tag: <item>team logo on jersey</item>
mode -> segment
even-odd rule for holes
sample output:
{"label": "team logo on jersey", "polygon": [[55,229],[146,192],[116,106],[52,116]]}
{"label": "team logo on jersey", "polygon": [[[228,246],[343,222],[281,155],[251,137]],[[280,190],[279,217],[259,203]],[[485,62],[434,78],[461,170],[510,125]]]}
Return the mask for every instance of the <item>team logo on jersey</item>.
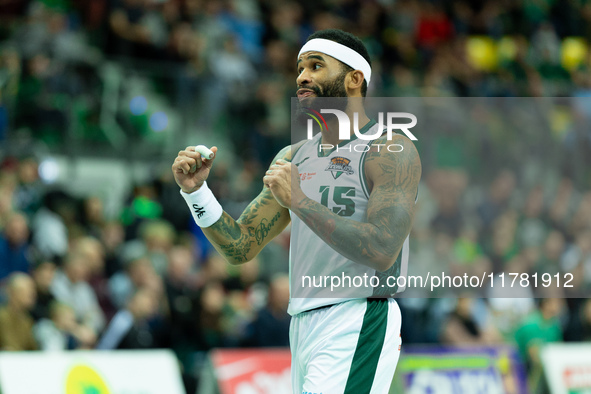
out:
{"label": "team logo on jersey", "polygon": [[350,175],[355,172],[349,164],[351,160],[344,157],[332,157],[329,166],[324,170],[331,171],[334,179],[336,179],[344,173]]}

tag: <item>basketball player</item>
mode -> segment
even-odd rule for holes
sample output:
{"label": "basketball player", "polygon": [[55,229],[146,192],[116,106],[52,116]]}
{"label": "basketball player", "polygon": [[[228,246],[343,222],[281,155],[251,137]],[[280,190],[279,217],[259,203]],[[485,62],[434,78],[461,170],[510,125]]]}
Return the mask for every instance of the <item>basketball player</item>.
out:
{"label": "basketball player", "polygon": [[[290,269],[291,280],[289,312],[292,316],[290,331],[293,394],[387,393],[399,358],[401,317],[397,302],[392,298],[374,298],[371,288],[361,296],[327,297],[326,289],[299,289],[300,283],[293,272],[301,272],[307,275],[365,275],[382,277],[398,273],[408,257],[408,238],[412,225],[421,170],[420,158],[412,142],[404,135],[394,134],[390,140],[379,132],[377,123],[367,117],[362,105],[371,76],[371,62],[366,48],[358,38],[344,31],[329,29],[312,34],[297,56],[297,96],[302,103],[321,97],[345,97],[352,102],[344,111],[349,115],[358,112],[359,132],[379,136],[373,141],[354,139],[339,141],[338,127],[328,121],[328,128],[314,137],[285,148],[279,152],[263,178],[264,188],[236,221],[225,212],[205,183],[215,159],[205,160],[191,146],[179,153],[172,167],[176,180],[196,222],[217,250],[232,264],[241,264],[250,260],[291,222]],[[371,148],[368,152],[319,150],[318,146],[344,147],[353,141],[378,145],[382,149]]]}

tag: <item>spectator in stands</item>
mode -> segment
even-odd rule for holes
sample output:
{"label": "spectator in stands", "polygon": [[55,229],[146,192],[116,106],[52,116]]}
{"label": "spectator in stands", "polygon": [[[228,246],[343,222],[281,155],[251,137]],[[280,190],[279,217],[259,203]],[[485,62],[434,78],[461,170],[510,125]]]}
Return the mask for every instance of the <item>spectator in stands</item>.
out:
{"label": "spectator in stands", "polygon": [[527,362],[528,367],[533,368],[540,368],[540,349],[543,344],[554,342],[561,341],[563,337],[561,325],[559,318],[563,307],[563,300],[558,298],[546,298],[540,300],[539,306],[539,310],[528,316],[517,330],[515,334],[515,338],[520,351],[523,357]]}
{"label": "spectator in stands", "polygon": [[282,346],[286,347],[289,346],[289,333],[290,317],[287,313],[287,308],[289,300],[289,277],[286,275],[277,275],[271,282],[269,286],[268,298],[266,307],[259,311],[255,319],[249,328],[249,337],[246,342],[248,345],[260,347]]}
{"label": "spectator in stands", "polygon": [[[550,207],[549,207],[547,220],[550,226],[561,233],[565,238],[568,233],[567,228],[572,208],[572,203],[575,192],[572,180],[565,177],[561,179],[561,180],[556,193],[554,201]],[[567,239],[565,240],[569,242],[573,240]]]}
{"label": "spectator in stands", "polygon": [[100,238],[105,250],[105,273],[108,279],[110,278],[122,268],[121,249],[124,241],[125,235],[124,229],[120,222],[116,221],[112,221],[105,224],[102,228]]}
{"label": "spectator in stands", "polygon": [[433,231],[445,233],[457,237],[462,229],[465,219],[460,208],[460,198],[465,188],[467,181],[467,177],[461,171],[445,170],[438,170],[439,176],[432,174],[432,179],[429,180],[435,192],[438,204],[438,211],[436,215],[432,220],[431,225]]}
{"label": "spectator in stands", "polygon": [[167,253],[170,251],[174,243],[176,235],[176,231],[171,224],[163,220],[144,223],[140,229],[140,233],[148,254],[150,260],[155,271],[162,276],[165,274],[168,261]]}
{"label": "spectator in stands", "polygon": [[135,57],[140,57],[157,59],[158,57],[162,57],[162,52],[158,50],[159,46],[163,46],[167,40],[168,35],[166,23],[160,12],[150,12],[149,8],[150,4],[141,0],[117,0],[112,3],[112,10],[109,16],[109,23],[110,31],[112,35],[111,40],[112,50],[120,55],[132,55]]}
{"label": "spectator in stands", "polygon": [[531,246],[538,247],[542,245],[548,234],[548,228],[542,219],[544,215],[544,196],[542,187],[537,185],[529,194],[526,200],[522,215],[520,219],[516,234],[519,244],[524,247],[529,247]]}
{"label": "spectator in stands", "polygon": [[451,22],[444,12],[443,7],[440,3],[423,3],[421,10],[421,14],[418,21],[416,36],[417,45],[422,49],[428,51],[430,56],[431,53],[439,44],[450,40],[453,34],[453,26]]}
{"label": "spectator in stands", "polygon": [[3,230],[6,224],[7,218],[13,213],[15,204],[14,197],[14,192],[17,186],[17,179],[16,175],[11,167],[14,165],[12,159],[8,159],[0,163],[0,230]]}
{"label": "spectator in stands", "polygon": [[103,229],[105,223],[103,203],[101,199],[95,196],[92,196],[87,198],[82,202],[81,222],[87,234],[96,238],[100,238],[102,229]]}
{"label": "spectator in stands", "polygon": [[93,237],[88,236],[81,237],[72,242],[71,251],[75,254],[80,254],[88,264],[89,270],[89,277],[88,282],[92,288],[96,296],[100,306],[107,318],[112,317],[116,311],[110,299],[110,295],[107,278],[105,276],[105,268],[104,249],[100,241]]}
{"label": "spectator in stands", "polygon": [[121,217],[121,223],[125,226],[126,240],[133,240],[140,236],[142,228],[145,228],[144,223],[152,221],[156,221],[162,216],[162,208],[158,200],[157,190],[152,183],[145,183],[134,186],[131,200],[123,211]]}
{"label": "spectator in stands", "polygon": [[29,249],[29,229],[26,218],[22,213],[15,212],[8,215],[4,230],[0,236],[0,282],[14,272],[22,272],[26,273],[30,270]]}
{"label": "spectator in stands", "polygon": [[8,302],[4,307],[0,308],[0,350],[10,351],[37,350],[37,344],[33,336],[33,320],[30,315],[29,312],[35,303],[36,295],[34,282],[27,274],[21,273],[15,273],[9,279],[7,285]]}
{"label": "spectator in stands", "polygon": [[17,174],[19,183],[15,192],[14,198],[17,208],[26,214],[30,218],[35,211],[40,208],[44,189],[44,185],[41,183],[38,170],[39,166],[38,160],[33,157],[25,157],[19,161]]}
{"label": "spectator in stands", "polygon": [[229,277],[227,264],[223,257],[216,251],[210,253],[204,263],[202,268],[199,273],[200,277],[200,282],[204,285],[210,282],[223,282]]}
{"label": "spectator in stands", "polygon": [[224,311],[226,304],[226,298],[222,284],[216,281],[212,281],[205,284],[201,289],[198,295],[198,301],[196,311],[197,322],[196,332],[198,340],[199,350],[206,351],[216,347],[222,347],[227,346],[228,338],[225,330]]}
{"label": "spectator in stands", "polygon": [[[591,230],[591,191],[584,193],[581,199],[579,205],[576,210],[573,216],[569,226],[569,239],[575,239],[580,234]],[[583,249],[588,253],[591,248],[588,242],[583,243],[587,246]]]}
{"label": "spectator in stands", "polygon": [[84,326],[90,328],[97,335],[101,332],[105,323],[105,317],[99,305],[96,295],[88,282],[90,272],[90,268],[87,262],[82,255],[76,254],[69,254],[67,257],[62,269],[58,270],[52,283],[51,288],[52,293],[57,300],[72,307],[76,315],[77,321]]}
{"label": "spectator in stands", "polygon": [[68,251],[68,232],[67,223],[72,220],[74,205],[73,199],[63,191],[56,190],[47,193],[43,199],[43,205],[35,214],[32,225],[33,237],[33,244],[42,257],[47,259],[58,260],[63,259]]}
{"label": "spectator in stands", "polygon": [[56,300],[51,291],[51,285],[53,281],[56,269],[56,265],[50,260],[44,260],[37,264],[34,269],[32,275],[35,282],[37,294],[36,303],[32,311],[32,315],[36,321],[43,319],[50,319],[50,306]]}
{"label": "spectator in stands", "polygon": [[91,330],[77,323],[74,311],[70,306],[57,302],[51,304],[50,312],[51,319],[42,319],[35,325],[34,330],[35,337],[41,350],[56,351],[70,350],[81,348],[90,348],[96,342],[96,336]]}
{"label": "spectator in stands", "polygon": [[44,48],[26,60],[25,72],[19,90],[16,120],[17,124],[28,124],[34,129],[37,138],[42,138],[54,144],[63,141],[68,123],[67,113],[59,105],[59,101],[55,99],[65,92],[59,90],[67,79],[62,68],[57,65],[53,57],[47,52],[50,48]]}
{"label": "spectator in stands", "polygon": [[478,321],[475,313],[474,302],[473,298],[458,298],[455,309],[450,315],[442,328],[441,339],[442,343],[456,346],[475,345],[491,345],[503,342],[501,337],[494,326],[490,325],[489,316],[484,316],[485,322]]}
{"label": "spectator in stands", "polygon": [[[590,229],[579,232],[575,239],[575,242],[569,245],[562,257],[561,268],[566,272],[572,272],[579,264],[587,267],[591,266],[591,229]],[[590,278],[587,278],[588,283]]]}
{"label": "spectator in stands", "polygon": [[158,282],[161,282],[150,261],[147,257],[142,256],[133,259],[128,263],[125,271],[121,271],[112,276],[108,284],[112,302],[119,309],[124,308],[127,304],[131,296],[140,289],[145,287],[154,289],[159,287]]}
{"label": "spectator in stands", "polygon": [[566,341],[580,342],[584,341],[591,342],[591,299],[586,299],[578,309],[572,312],[567,326],[565,330],[564,337]]}
{"label": "spectator in stands", "polygon": [[504,271],[505,269],[506,262],[511,260],[515,255],[519,253],[519,246],[517,245],[515,236],[517,225],[517,212],[508,210],[498,217],[495,221],[492,232],[492,241],[490,245],[486,245],[488,253],[491,259],[493,270],[495,273]]}
{"label": "spectator in stands", "polygon": [[548,343],[563,341],[563,335],[561,323],[559,318],[563,310],[564,300],[560,298],[545,298],[540,300],[539,306],[539,310],[526,318],[515,334],[515,339],[522,357],[526,362],[529,378],[529,387],[532,392],[540,392],[540,388],[544,383],[543,367],[540,352],[541,348]]}
{"label": "spectator in stands", "polygon": [[234,338],[235,344],[228,344],[238,346],[238,339],[245,338],[248,325],[251,323],[255,316],[255,311],[264,307],[267,286],[260,279],[260,267],[258,255],[247,264],[243,264],[237,267],[237,275],[231,276],[222,282],[226,293],[226,305],[224,318],[227,329],[226,332],[230,337]]}
{"label": "spectator in stands", "polygon": [[163,276],[166,270],[167,263],[167,254],[173,246],[175,240],[176,234],[174,227],[169,223],[163,220],[155,220],[153,221],[145,221],[140,225],[139,230],[140,239],[135,239],[128,242],[123,248],[128,251],[134,250],[134,253],[144,253],[150,260],[155,270],[158,274]]}
{"label": "spectator in stands", "polygon": [[193,271],[193,266],[194,258],[190,248],[183,246],[176,246],[169,252],[169,263],[165,283],[166,297],[168,304],[170,323],[170,340],[173,348],[186,350],[187,346],[195,348],[197,318],[195,309],[197,300],[197,293],[199,284],[199,278]]}
{"label": "spectator in stands", "polygon": [[563,235],[557,231],[551,231],[545,239],[543,250],[541,254],[541,258],[537,261],[534,270],[540,274],[547,273],[553,275],[561,271],[560,260],[565,248],[564,247],[565,244]]}
{"label": "spectator in stands", "polygon": [[127,307],[121,310],[114,316],[97,345],[97,349],[103,350],[120,349],[144,349],[153,348],[158,346],[158,338],[150,326],[149,321],[155,314],[158,309],[158,302],[157,295],[150,290],[146,289],[141,289],[134,294],[129,301]]}
{"label": "spectator in stands", "polygon": [[496,219],[504,212],[510,208],[510,199],[515,189],[516,180],[514,173],[508,170],[503,170],[493,181],[488,189],[488,194],[478,206],[476,211],[482,224],[482,228],[480,241],[489,238],[491,234],[493,225]]}

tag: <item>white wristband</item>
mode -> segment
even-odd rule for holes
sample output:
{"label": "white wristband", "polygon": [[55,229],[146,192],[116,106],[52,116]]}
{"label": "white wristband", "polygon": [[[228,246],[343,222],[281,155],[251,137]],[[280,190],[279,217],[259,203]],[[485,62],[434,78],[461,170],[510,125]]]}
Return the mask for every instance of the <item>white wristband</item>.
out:
{"label": "white wristband", "polygon": [[223,213],[223,209],[212,192],[208,187],[205,181],[202,186],[196,191],[189,194],[182,191],[179,191],[191,210],[195,223],[200,227],[204,228],[212,225],[219,220]]}

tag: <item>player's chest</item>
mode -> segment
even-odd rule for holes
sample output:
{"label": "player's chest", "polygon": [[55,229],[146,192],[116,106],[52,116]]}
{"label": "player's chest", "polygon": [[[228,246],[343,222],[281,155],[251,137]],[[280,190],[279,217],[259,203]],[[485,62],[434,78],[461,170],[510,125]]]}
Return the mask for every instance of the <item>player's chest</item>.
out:
{"label": "player's chest", "polygon": [[310,198],[322,204],[341,216],[352,216],[365,210],[367,203],[367,194],[363,187],[365,182],[363,173],[364,169],[360,157],[356,155],[335,154],[328,157],[320,157],[306,156],[294,161],[298,168],[301,190]]}

